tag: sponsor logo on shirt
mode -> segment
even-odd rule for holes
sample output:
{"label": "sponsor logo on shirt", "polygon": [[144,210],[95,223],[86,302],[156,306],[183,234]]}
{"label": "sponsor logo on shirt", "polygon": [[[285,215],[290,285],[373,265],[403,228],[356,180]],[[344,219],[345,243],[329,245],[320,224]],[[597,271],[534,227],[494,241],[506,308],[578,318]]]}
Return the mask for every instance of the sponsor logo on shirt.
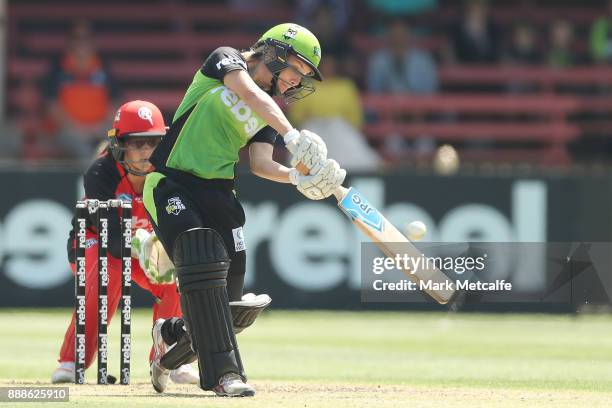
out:
{"label": "sponsor logo on shirt", "polygon": [[240,58],[236,57],[227,57],[220,60],[216,65],[216,67],[219,71],[223,65],[224,66],[231,64],[238,64],[244,68],[245,69],[247,69],[246,63]]}
{"label": "sponsor logo on shirt", "polygon": [[247,136],[252,136],[257,132],[260,127],[260,121],[254,116],[251,108],[242,100],[238,96],[238,95],[224,86],[219,86],[209,91],[213,94],[219,93],[222,102],[228,107],[237,121],[244,123],[244,130]]}
{"label": "sponsor logo on shirt", "polygon": [[115,197],[123,202],[130,203],[132,202],[132,197],[130,194],[126,193],[122,193],[116,196],[118,197]]}

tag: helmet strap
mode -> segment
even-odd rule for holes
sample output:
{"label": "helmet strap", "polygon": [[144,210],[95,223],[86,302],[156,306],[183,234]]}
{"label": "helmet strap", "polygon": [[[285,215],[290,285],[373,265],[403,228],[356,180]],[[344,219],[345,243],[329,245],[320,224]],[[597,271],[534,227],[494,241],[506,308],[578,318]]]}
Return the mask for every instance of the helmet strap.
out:
{"label": "helmet strap", "polygon": [[[128,164],[132,162],[133,161],[125,161],[125,160],[121,162],[120,163],[126,172],[136,176],[145,176],[150,173],[137,170],[130,168]],[[136,161],[139,162],[141,161]]]}
{"label": "helmet strap", "polygon": [[125,160],[125,153],[126,149],[125,145],[125,141],[119,139],[115,136],[110,138],[109,149],[115,161],[119,163],[126,172],[137,176],[145,176],[149,173],[133,169],[128,165],[131,162]]}

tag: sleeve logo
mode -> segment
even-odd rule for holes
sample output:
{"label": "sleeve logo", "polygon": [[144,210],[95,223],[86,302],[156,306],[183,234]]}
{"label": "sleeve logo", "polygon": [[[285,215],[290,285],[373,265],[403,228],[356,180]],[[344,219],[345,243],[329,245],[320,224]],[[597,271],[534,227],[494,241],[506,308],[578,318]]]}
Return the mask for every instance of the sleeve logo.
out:
{"label": "sleeve logo", "polygon": [[232,64],[237,64],[241,66],[245,69],[247,69],[247,67],[245,63],[242,59],[235,57],[227,57],[220,60],[216,65],[216,67],[219,71],[223,65],[224,66],[234,63]]}

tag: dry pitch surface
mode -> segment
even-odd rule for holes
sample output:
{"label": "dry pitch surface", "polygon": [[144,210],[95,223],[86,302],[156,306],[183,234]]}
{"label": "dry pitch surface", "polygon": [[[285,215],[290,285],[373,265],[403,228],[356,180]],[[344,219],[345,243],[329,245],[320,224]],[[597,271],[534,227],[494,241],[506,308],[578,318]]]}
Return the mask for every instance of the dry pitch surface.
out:
{"label": "dry pitch surface", "polygon": [[[50,406],[133,407],[232,407],[249,407],[253,408],[276,407],[315,407],[320,408],[355,407],[538,407],[610,407],[612,403],[612,394],[577,391],[543,391],[473,388],[374,385],[316,384],[295,382],[287,383],[272,381],[252,381],[257,390],[257,395],[252,398],[219,398],[208,392],[204,392],[195,386],[173,385],[167,393],[160,395],[155,393],[148,382],[138,381],[128,387],[114,386],[103,387],[94,385],[70,386],[70,403],[55,403]],[[0,382],[0,387],[47,385],[29,382],[24,383]],[[28,407],[49,407],[48,403],[26,403]]]}
{"label": "dry pitch surface", "polygon": [[[578,407],[612,407],[612,318],[608,316],[488,315],[466,315],[387,313],[269,312],[257,324],[239,337],[244,361],[257,394],[254,398],[237,399],[219,398],[194,386],[169,385],[168,393],[157,395],[148,382],[146,361],[149,344],[148,329],[151,312],[140,310],[134,316],[133,382],[130,386],[70,385],[70,403],[30,403],[18,406],[184,407],[191,406],[224,407]],[[13,329],[0,336],[0,387],[48,385],[69,310],[31,311],[0,311],[2,325]],[[116,353],[118,329],[115,321],[110,331],[110,373],[117,373],[118,357]],[[95,372],[90,370],[87,381],[94,381]]]}

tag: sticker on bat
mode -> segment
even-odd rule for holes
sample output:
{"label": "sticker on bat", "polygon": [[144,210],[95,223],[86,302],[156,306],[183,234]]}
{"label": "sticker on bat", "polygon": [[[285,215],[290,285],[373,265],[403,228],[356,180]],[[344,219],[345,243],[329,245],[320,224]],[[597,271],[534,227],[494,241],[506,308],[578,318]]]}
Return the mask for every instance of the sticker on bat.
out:
{"label": "sticker on bat", "polygon": [[355,189],[351,187],[343,200],[339,203],[339,207],[353,220],[357,219],[372,228],[380,232],[382,232],[384,228],[384,219],[377,209],[373,206]]}

